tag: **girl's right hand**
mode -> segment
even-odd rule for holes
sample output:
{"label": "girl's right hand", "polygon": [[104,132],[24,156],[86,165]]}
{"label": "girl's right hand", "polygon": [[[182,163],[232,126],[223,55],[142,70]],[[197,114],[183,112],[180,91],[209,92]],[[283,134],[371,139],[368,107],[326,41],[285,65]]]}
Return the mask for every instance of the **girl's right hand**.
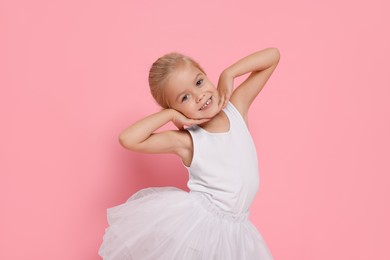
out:
{"label": "girl's right hand", "polygon": [[226,108],[228,102],[233,92],[233,89],[234,77],[230,76],[227,69],[221,73],[221,74],[219,78],[217,88],[219,96],[219,101],[218,106],[222,109]]}
{"label": "girl's right hand", "polygon": [[180,130],[184,130],[184,126],[188,126],[189,127],[194,125],[198,125],[206,122],[210,120],[210,118],[200,119],[191,119],[186,117],[186,116],[179,112],[173,109],[172,108],[173,114],[173,116],[172,121],[176,127]]}

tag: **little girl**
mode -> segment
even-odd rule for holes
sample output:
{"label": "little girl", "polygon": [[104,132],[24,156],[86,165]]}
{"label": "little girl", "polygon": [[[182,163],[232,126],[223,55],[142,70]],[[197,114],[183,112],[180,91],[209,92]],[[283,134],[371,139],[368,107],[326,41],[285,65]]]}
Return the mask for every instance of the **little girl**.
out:
{"label": "little girl", "polygon": [[[262,237],[254,225],[248,219],[250,205],[255,197],[259,184],[257,155],[253,141],[248,130],[248,110],[253,101],[262,89],[278,64],[280,55],[277,48],[267,48],[243,58],[224,70],[220,75],[217,88],[211,83],[203,69],[192,58],[176,53],[166,54],[153,63],[149,75],[151,93],[163,110],[138,121],[123,131],[118,138],[122,146],[133,151],[148,153],[172,153],[178,155],[189,172],[189,192],[173,187],[157,187],[142,189],[129,198],[127,202],[118,206],[108,209],[108,224],[99,253],[104,259],[167,260],[254,260],[273,259]],[[179,129],[156,133],[159,128],[172,121]],[[246,80],[233,91],[234,78],[250,73]]]}

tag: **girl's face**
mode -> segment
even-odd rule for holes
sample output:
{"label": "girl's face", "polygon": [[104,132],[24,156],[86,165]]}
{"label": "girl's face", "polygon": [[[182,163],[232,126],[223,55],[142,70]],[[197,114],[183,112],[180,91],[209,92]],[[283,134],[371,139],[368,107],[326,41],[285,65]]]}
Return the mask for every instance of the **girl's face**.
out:
{"label": "girl's face", "polygon": [[196,67],[191,64],[185,64],[170,74],[169,78],[164,88],[166,99],[170,107],[180,112],[189,118],[194,119],[212,118],[220,111],[218,104],[219,98],[217,90],[204,73],[203,73]]}

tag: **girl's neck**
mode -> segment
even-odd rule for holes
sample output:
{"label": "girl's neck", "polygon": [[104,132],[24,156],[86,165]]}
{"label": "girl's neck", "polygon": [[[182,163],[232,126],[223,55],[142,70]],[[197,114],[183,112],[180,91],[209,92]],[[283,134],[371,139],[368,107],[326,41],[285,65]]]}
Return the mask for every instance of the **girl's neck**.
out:
{"label": "girl's neck", "polygon": [[230,127],[230,123],[228,118],[225,112],[221,111],[211,119],[208,121],[199,125],[199,127],[200,127],[208,131],[208,132],[217,133],[225,132],[229,131]]}

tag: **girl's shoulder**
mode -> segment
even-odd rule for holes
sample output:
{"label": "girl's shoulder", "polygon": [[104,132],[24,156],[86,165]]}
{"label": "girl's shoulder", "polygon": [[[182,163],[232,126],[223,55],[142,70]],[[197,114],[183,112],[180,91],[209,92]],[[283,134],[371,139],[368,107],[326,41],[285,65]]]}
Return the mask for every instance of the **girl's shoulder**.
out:
{"label": "girl's shoulder", "polygon": [[242,117],[248,127],[248,109],[250,108],[242,104],[237,96],[233,94],[230,100],[231,108],[236,111],[236,112],[240,114],[241,118]]}

